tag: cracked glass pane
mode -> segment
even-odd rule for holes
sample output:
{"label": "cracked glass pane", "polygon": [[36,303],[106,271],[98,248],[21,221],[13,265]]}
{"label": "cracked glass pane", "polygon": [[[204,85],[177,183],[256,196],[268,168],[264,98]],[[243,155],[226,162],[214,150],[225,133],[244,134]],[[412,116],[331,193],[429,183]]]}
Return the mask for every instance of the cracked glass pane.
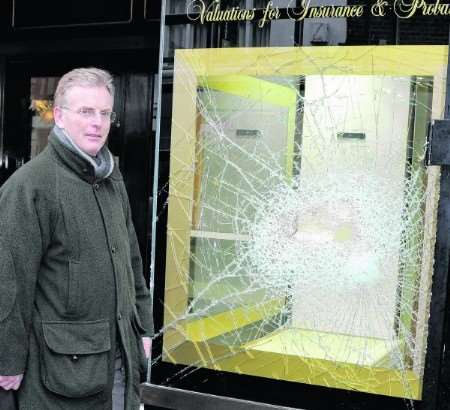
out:
{"label": "cracked glass pane", "polygon": [[[431,118],[442,117],[447,47],[395,47],[301,48],[217,50],[182,50],[175,53],[165,288],[162,360],[187,366],[172,378],[184,378],[197,368],[202,368],[419,400],[421,396],[432,276],[439,168],[424,166],[427,125]],[[430,64],[423,68],[424,55]]]}

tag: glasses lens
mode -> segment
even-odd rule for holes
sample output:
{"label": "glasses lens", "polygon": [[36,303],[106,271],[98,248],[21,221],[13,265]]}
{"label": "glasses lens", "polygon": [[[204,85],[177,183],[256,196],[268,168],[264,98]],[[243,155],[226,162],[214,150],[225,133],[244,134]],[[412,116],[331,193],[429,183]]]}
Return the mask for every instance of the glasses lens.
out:
{"label": "glasses lens", "polygon": [[87,118],[91,118],[95,116],[95,109],[87,107],[84,107],[80,109],[79,112],[83,117]]}

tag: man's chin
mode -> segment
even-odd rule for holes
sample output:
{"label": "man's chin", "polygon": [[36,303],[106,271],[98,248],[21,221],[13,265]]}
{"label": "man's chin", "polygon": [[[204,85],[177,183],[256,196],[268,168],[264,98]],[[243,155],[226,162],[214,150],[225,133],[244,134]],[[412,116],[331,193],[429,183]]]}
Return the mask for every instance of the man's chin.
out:
{"label": "man's chin", "polygon": [[100,147],[96,147],[94,148],[90,147],[86,147],[80,148],[83,152],[90,156],[94,157],[97,156],[98,153],[102,147],[101,145]]}
{"label": "man's chin", "polygon": [[93,142],[86,144],[85,144],[81,147],[79,147],[82,151],[91,156],[96,156],[103,146],[104,145],[104,141],[103,143],[100,141],[93,141]]}

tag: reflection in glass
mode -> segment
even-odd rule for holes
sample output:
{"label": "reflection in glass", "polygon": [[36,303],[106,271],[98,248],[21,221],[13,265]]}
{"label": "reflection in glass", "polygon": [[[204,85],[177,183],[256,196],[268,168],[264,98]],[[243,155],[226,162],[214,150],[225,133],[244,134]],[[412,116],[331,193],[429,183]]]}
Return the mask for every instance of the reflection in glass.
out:
{"label": "reflection in glass", "polygon": [[31,142],[30,158],[34,157],[44,149],[48,142],[48,136],[50,131],[54,124],[53,115],[53,98],[59,78],[60,77],[33,77],[30,81],[30,108],[33,113],[32,119]]}

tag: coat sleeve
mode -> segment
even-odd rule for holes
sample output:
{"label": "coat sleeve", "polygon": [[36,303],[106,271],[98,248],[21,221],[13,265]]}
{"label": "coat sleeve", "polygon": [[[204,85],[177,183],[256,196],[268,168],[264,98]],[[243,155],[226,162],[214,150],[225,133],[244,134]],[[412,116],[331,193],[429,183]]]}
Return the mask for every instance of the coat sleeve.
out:
{"label": "coat sleeve", "polygon": [[139,324],[142,329],[142,336],[152,337],[154,334],[153,311],[152,297],[149,290],[146,285],[143,274],[143,268],[141,255],[137,238],[132,220],[130,207],[127,193],[124,185],[122,185],[122,197],[125,202],[126,216],[126,222],[128,233],[132,266],[134,277],[136,300],[136,309],[140,323]]}
{"label": "coat sleeve", "polygon": [[45,245],[45,240],[37,210],[37,199],[32,192],[21,179],[14,176],[0,189],[0,375],[15,375],[24,373],[28,354],[29,338],[36,282],[41,259]]}

